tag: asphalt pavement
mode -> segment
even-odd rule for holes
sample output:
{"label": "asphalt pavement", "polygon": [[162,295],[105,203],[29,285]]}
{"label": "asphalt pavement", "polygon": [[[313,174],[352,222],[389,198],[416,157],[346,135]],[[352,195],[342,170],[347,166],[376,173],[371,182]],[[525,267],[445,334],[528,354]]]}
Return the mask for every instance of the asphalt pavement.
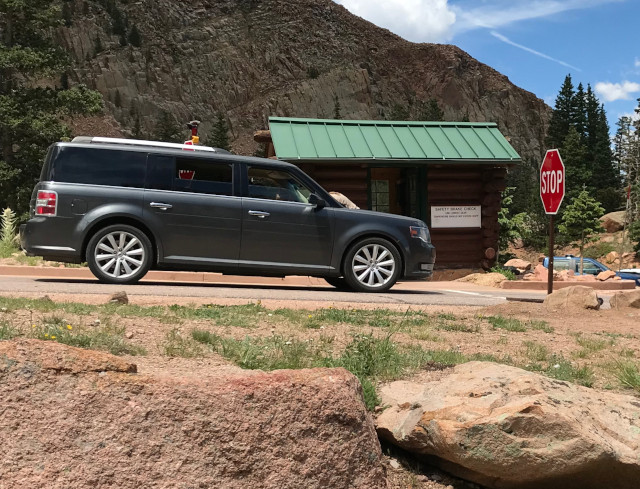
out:
{"label": "asphalt pavement", "polygon": [[333,287],[316,284],[304,285],[291,285],[282,283],[282,279],[272,279],[270,283],[240,283],[202,283],[146,281],[136,285],[118,285],[102,284],[92,279],[76,279],[49,277],[25,277],[0,275],[0,295],[21,295],[30,297],[48,295],[83,296],[90,295],[107,297],[116,292],[125,291],[130,297],[151,298],[172,298],[178,303],[187,302],[190,297],[197,300],[208,299],[213,301],[227,299],[274,301],[287,301],[323,303],[350,303],[356,306],[360,304],[381,304],[415,306],[441,305],[452,306],[487,306],[503,303],[509,300],[539,300],[545,297],[544,292],[503,290],[485,288],[458,282],[400,282],[386,293],[359,293],[339,291]]}

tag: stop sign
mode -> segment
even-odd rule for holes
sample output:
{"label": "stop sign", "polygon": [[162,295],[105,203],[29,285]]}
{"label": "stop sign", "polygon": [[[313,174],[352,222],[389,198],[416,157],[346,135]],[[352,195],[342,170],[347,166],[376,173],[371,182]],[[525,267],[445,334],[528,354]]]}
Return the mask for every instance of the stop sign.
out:
{"label": "stop sign", "polygon": [[557,149],[547,151],[540,170],[540,195],[546,214],[556,215],[565,195],[565,168],[559,153]]}

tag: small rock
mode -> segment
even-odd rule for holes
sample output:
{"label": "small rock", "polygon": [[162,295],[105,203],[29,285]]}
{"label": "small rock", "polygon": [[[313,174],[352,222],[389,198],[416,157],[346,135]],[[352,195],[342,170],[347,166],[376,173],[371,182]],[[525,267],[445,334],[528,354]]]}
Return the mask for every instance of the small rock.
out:
{"label": "small rock", "polygon": [[391,459],[389,463],[390,466],[394,469],[400,469],[401,465],[400,464],[397,460],[393,459]]}
{"label": "small rock", "polygon": [[7,312],[7,308],[4,308],[4,307],[0,309],[1,312]]}
{"label": "small rock", "polygon": [[505,263],[505,267],[511,267],[517,269],[522,273],[523,273],[532,269],[532,264],[529,262],[524,260],[518,259],[511,259]]}
{"label": "small rock", "polygon": [[92,325],[95,326],[100,326],[101,322],[100,319],[97,319],[93,321]]}
{"label": "small rock", "polygon": [[142,335],[146,332],[144,330],[138,329],[137,331],[136,329],[136,334],[141,335]]}
{"label": "small rock", "polygon": [[42,296],[39,300],[47,302],[53,302],[51,298],[47,295]]}
{"label": "small rock", "polygon": [[610,270],[609,270],[599,273],[596,277],[598,281],[605,281],[613,279],[616,275],[614,271]]}
{"label": "small rock", "polygon": [[126,338],[128,339],[132,339],[134,337],[134,333],[132,332],[127,332],[125,335]]}
{"label": "small rock", "polygon": [[432,474],[430,477],[430,479],[434,481],[439,482],[443,480],[443,477],[438,474]]}
{"label": "small rock", "polygon": [[619,292],[614,295],[610,300],[611,308],[615,309],[626,308],[633,308],[640,309],[640,290],[634,290],[636,291],[624,292]]}
{"label": "small rock", "polygon": [[428,482],[429,480],[430,479],[426,476],[421,474],[417,476],[417,481],[420,482]]}
{"label": "small rock", "polygon": [[115,293],[110,297],[108,302],[111,303],[128,304],[129,300],[127,295],[125,291],[121,291]]}

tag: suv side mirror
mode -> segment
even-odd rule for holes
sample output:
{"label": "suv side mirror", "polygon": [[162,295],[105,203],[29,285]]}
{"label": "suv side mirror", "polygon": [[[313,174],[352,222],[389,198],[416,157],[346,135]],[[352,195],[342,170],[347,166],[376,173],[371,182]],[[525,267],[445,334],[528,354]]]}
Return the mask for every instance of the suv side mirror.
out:
{"label": "suv side mirror", "polygon": [[314,193],[310,194],[310,195],[308,200],[311,205],[315,206],[317,210],[324,208],[327,204],[325,200],[320,198]]}

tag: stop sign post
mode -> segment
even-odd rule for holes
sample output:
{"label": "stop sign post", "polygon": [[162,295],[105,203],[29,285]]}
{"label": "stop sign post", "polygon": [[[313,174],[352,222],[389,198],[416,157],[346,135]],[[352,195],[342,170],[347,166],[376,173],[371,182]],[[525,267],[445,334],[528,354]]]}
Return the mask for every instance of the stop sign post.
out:
{"label": "stop sign post", "polygon": [[557,213],[565,195],[565,168],[558,149],[547,150],[547,152],[540,169],[540,195],[545,211],[550,217],[549,246],[548,281],[548,292],[550,295],[553,291],[553,278],[555,235],[554,224],[554,217]]}

